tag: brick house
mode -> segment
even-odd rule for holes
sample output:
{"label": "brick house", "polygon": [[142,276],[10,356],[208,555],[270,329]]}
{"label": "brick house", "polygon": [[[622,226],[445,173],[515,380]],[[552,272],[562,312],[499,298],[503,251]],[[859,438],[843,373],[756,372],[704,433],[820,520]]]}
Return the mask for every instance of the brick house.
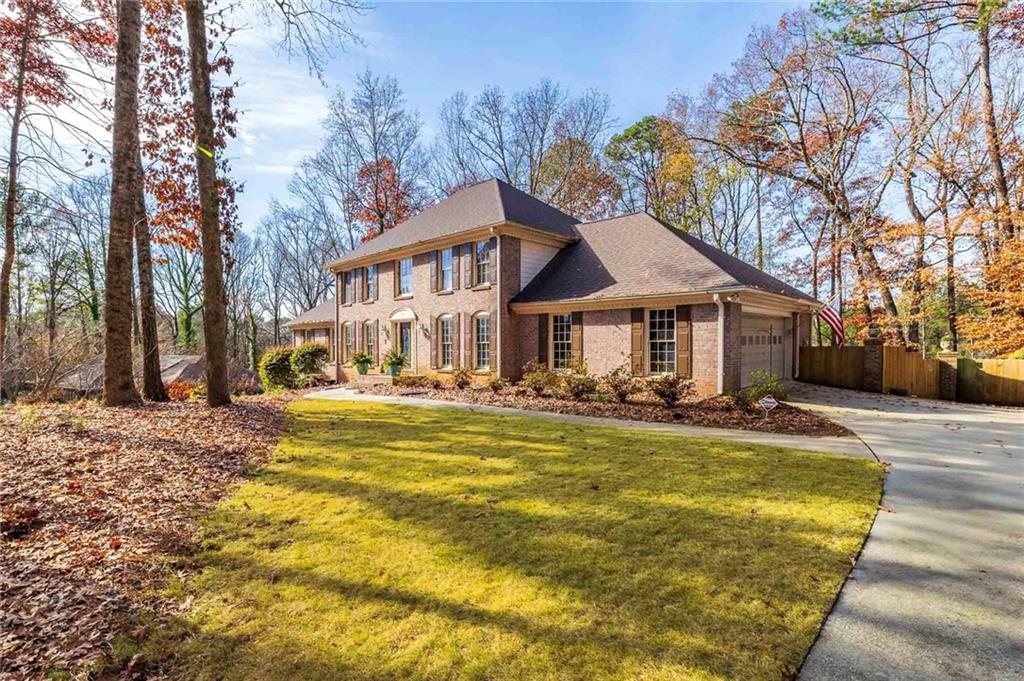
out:
{"label": "brick house", "polygon": [[[538,361],[558,371],[581,361],[598,376],[626,363],[640,376],[672,372],[693,378],[702,393],[731,392],[745,384],[754,370],[767,368],[788,379],[795,374],[798,346],[810,343],[809,315],[819,304],[806,294],[729,255],[642,212],[586,224],[500,181],[492,179],[466,188],[350,252],[328,266],[336,276],[336,299],[325,304],[334,310],[334,373],[343,382],[356,374],[347,364],[354,352],[365,351],[375,358],[377,367],[389,348],[399,347],[410,361],[405,373],[445,373],[463,365],[482,375],[494,372],[514,380],[528,361]],[[325,311],[322,305],[290,323],[293,330],[323,334]]]}
{"label": "brick house", "polygon": [[336,337],[335,327],[337,318],[336,299],[332,297],[315,307],[305,312],[282,325],[292,333],[292,346],[297,347],[307,342],[321,343],[328,348],[328,357],[323,368],[323,372],[328,379],[335,380],[337,376],[337,365],[336,356],[337,344],[333,341]]}

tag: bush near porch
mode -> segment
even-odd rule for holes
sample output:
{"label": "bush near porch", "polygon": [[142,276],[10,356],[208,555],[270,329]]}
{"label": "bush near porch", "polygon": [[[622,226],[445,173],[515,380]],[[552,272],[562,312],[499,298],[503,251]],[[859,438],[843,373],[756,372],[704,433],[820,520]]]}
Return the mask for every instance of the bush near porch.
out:
{"label": "bush near porch", "polygon": [[258,478],[245,484],[204,523],[198,575],[175,588],[183,607],[181,618],[152,627],[140,647],[122,646],[119,654],[154,672],[189,679],[654,679],[792,679],[864,540],[877,508],[883,473],[874,462],[772,447],[574,426],[530,419],[361,402],[304,401],[291,406],[291,425],[273,461]]}

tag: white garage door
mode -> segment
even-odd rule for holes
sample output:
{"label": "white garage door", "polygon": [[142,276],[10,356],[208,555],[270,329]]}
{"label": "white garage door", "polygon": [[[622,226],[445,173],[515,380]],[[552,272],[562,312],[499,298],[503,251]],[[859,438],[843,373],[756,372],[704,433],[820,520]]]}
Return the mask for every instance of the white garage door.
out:
{"label": "white garage door", "polygon": [[791,346],[791,335],[788,331],[788,320],[784,318],[766,317],[748,314],[743,314],[741,322],[742,335],[741,342],[741,384],[746,387],[751,381],[751,373],[760,370],[771,371],[781,378],[789,378],[791,361],[788,359]]}

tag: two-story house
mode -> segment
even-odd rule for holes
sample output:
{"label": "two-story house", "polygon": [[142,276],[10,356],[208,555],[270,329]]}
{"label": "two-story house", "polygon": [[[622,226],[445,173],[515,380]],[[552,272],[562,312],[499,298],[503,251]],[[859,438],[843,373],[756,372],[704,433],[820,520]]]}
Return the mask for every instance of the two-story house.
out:
{"label": "two-story house", "polygon": [[410,373],[444,373],[462,365],[478,373],[517,378],[526,362],[537,361],[559,370],[584,361],[589,371],[599,375],[626,363],[641,376],[673,372],[693,378],[703,392],[726,392],[738,389],[755,369],[769,369],[786,378],[794,375],[798,346],[809,341],[809,314],[821,305],[802,292],[709,245],[642,213],[584,223],[501,181],[492,179],[466,188],[355,249],[327,267],[336,274],[335,371],[339,381],[350,380],[355,372],[346,365],[355,352],[370,353],[378,367],[387,350],[396,346],[408,357]]}

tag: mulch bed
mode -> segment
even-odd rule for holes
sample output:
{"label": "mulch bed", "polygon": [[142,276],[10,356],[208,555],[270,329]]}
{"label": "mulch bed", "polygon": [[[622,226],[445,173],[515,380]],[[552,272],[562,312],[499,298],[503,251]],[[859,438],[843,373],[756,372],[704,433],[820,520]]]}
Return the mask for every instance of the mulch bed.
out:
{"label": "mulch bed", "polygon": [[137,408],[106,409],[93,402],[0,407],[0,595],[0,679],[38,678],[58,670],[78,670],[102,653],[106,644],[132,622],[137,613],[171,606],[153,595],[174,568],[171,556],[189,551],[196,518],[267,460],[284,426],[283,407],[299,393],[242,398],[229,407],[214,410],[195,402],[152,404]]}
{"label": "mulch bed", "polygon": [[577,401],[553,396],[537,397],[531,393],[515,388],[505,390],[497,394],[486,388],[474,388],[463,390],[452,388],[420,388],[380,385],[364,389],[368,393],[413,396],[425,398],[566,414],[612,418],[638,421],[673,423],[709,427],[739,429],[782,434],[792,434],[818,437],[852,435],[849,430],[829,420],[802,409],[781,403],[766,418],[763,409],[744,410],[733,398],[719,396],[683,403],[674,408],[666,407],[652,395],[641,394],[633,397],[627,405],[604,399]]}

